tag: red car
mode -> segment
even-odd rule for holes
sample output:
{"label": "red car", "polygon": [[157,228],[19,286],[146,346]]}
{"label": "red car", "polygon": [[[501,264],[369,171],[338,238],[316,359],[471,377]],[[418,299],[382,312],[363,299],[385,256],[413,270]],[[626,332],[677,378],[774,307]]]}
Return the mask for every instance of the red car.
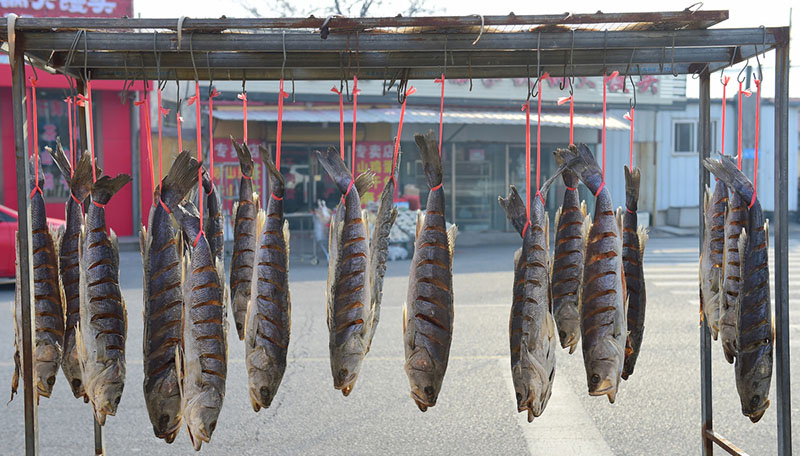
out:
{"label": "red car", "polygon": [[[4,205],[0,205],[0,278],[9,278],[14,279],[16,275],[15,264],[16,255],[15,242],[15,236],[18,226],[18,215],[16,211]],[[65,221],[61,219],[47,217],[48,224],[52,227],[59,227],[65,225]]]}

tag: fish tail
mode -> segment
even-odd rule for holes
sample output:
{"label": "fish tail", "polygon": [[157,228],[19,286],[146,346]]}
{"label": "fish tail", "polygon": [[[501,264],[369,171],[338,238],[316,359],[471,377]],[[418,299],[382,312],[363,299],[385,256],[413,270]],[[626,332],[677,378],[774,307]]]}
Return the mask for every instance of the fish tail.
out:
{"label": "fish tail", "polygon": [[441,156],[439,156],[437,139],[432,131],[428,131],[425,135],[415,133],[414,138],[421,155],[425,174],[430,188],[434,188],[442,184],[442,169]]}
{"label": "fish tail", "polygon": [[707,170],[712,173],[729,187],[741,195],[744,200],[749,203],[752,199],[755,192],[753,185],[749,179],[739,170],[733,160],[723,155],[720,160],[714,160],[709,158],[705,159],[704,164]]}
{"label": "fish tail", "polygon": [[[334,147],[330,147],[325,151],[316,151],[319,160],[323,167],[341,192],[345,194],[349,189],[353,179],[344,162],[337,151]],[[363,173],[359,178],[364,175]]]}
{"label": "fish tail", "polygon": [[279,192],[282,194],[277,196],[282,196],[284,188],[285,182],[283,177],[272,158],[269,150],[263,146],[259,146],[259,152],[266,167],[270,180],[270,186],[273,193]]}
{"label": "fish tail", "polygon": [[542,184],[538,192],[542,197],[540,201],[546,199],[548,191],[551,186],[559,176],[563,174],[563,172],[568,169],[565,165],[561,165],[555,173]]}
{"label": "fish tail", "polygon": [[172,211],[186,195],[196,185],[198,169],[200,165],[190,152],[184,150],[178,156],[173,163],[168,173],[163,179],[161,187],[161,198],[165,205]]}
{"label": "fish tail", "polygon": [[244,176],[252,178],[254,169],[254,162],[248,146],[245,144],[241,144],[237,143],[231,135],[231,140],[233,144],[236,151],[240,166],[241,171]]}
{"label": "fish tail", "polygon": [[103,205],[107,204],[110,199],[114,195],[133,179],[127,174],[120,174],[115,177],[103,176],[96,181],[92,187],[91,192],[93,201],[99,204]]}
{"label": "fish tail", "polygon": [[640,172],[639,168],[628,169],[628,166],[624,166],[625,173],[626,191],[626,208],[631,211],[636,211],[638,208],[638,204],[640,185]]}
{"label": "fish tail", "polygon": [[515,186],[511,185],[507,198],[498,197],[498,202],[506,213],[507,217],[517,231],[522,235],[526,225],[528,224],[528,217],[527,210],[524,203]]}
{"label": "fish tail", "polygon": [[597,194],[603,183],[602,170],[598,165],[594,156],[585,144],[581,144],[577,147],[571,144],[568,149],[561,149],[557,150],[556,154],[561,157],[568,167],[579,176],[580,180],[584,183],[593,194]]}
{"label": "fish tail", "polygon": [[70,182],[70,188],[75,198],[81,201],[85,200],[91,191],[93,178],[91,158],[90,154],[83,154],[79,160],[76,166]]}
{"label": "fish tail", "polygon": [[45,146],[45,150],[50,154],[63,177],[69,181],[72,175],[72,167],[69,159],[64,151],[60,141],[60,137],[56,137],[56,150],[54,151],[49,146]]}
{"label": "fish tail", "polygon": [[[573,171],[567,167],[562,173],[562,178],[565,185],[570,188],[575,189],[579,183],[579,178],[577,174]],[[561,168],[567,164],[562,156],[556,151],[554,151],[554,155],[557,163]]]}

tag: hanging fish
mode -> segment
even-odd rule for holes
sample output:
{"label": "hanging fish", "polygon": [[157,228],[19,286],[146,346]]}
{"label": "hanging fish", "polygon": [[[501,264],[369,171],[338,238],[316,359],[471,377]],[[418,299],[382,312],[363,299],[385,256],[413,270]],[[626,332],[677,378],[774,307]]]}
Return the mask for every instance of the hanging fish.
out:
{"label": "hanging fish", "polygon": [[80,253],[80,275],[81,297],[80,321],[76,330],[76,337],[82,377],[86,394],[92,404],[97,422],[103,426],[107,415],[115,416],[122,395],[126,373],[125,347],[127,332],[127,313],[125,303],[119,287],[119,254],[117,238],[113,230],[107,231],[105,208],[112,196],[131,180],[130,175],[122,174],[114,178],[102,176],[94,184],[91,191],[92,204],[88,206],[85,223],[82,229]]}
{"label": "hanging fish", "polygon": [[405,370],[409,379],[412,398],[422,412],[436,404],[448,363],[453,327],[454,309],[453,302],[452,267],[454,244],[458,231],[455,225],[446,231],[444,191],[442,187],[442,166],[436,139],[432,131],[425,135],[415,134],[415,141],[420,151],[427,181],[431,189],[427,199],[425,215],[418,213],[414,255],[411,264],[407,300],[403,309],[403,325],[405,352]]}
{"label": "hanging fish", "polygon": [[[569,354],[573,353],[580,338],[580,287],[583,270],[585,237],[592,220],[587,214],[585,201],[580,201],[577,187],[579,182],[578,176],[572,170],[566,169],[561,173],[566,187],[562,204],[555,214],[556,235],[554,256],[552,264],[552,280],[553,312],[562,348],[569,348]],[[561,160],[557,154],[556,159]]]}
{"label": "hanging fish", "polygon": [[82,382],[75,335],[75,330],[80,318],[80,299],[79,240],[84,219],[82,204],[89,194],[92,186],[92,174],[90,154],[82,154],[73,173],[70,161],[57,138],[56,152],[45,146],[70,188],[70,197],[66,203],[66,224],[64,230],[59,235],[59,244],[58,242],[60,278],[64,294],[65,314],[65,330],[63,356],[61,366],[75,397],[88,401]]}
{"label": "hanging fish", "polygon": [[593,155],[585,145],[581,144],[578,148],[561,149],[557,152],[593,194],[597,195],[594,217],[587,239],[581,297],[581,329],[582,347],[589,394],[593,396],[607,395],[610,402],[614,402],[618,389],[623,368],[627,335],[625,286],[622,262],[622,248],[621,229],[615,216],[610,193],[603,183],[602,173]]}
{"label": "hanging fish", "polygon": [[542,414],[550,398],[555,372],[557,340],[552,312],[554,301],[551,293],[549,247],[549,217],[543,202],[552,183],[558,176],[559,172],[546,181],[534,199],[530,221],[528,217],[526,206],[513,184],[506,199],[499,197],[499,203],[514,227],[523,238],[522,248],[515,253],[514,296],[510,317],[509,330],[512,378],[516,395],[518,412],[527,412],[529,422]]}
{"label": "hanging fish", "polygon": [[142,227],[140,233],[140,246],[143,254],[144,346],[143,353],[144,375],[143,387],[146,406],[155,435],[170,444],[181,427],[181,402],[178,372],[175,359],[176,348],[181,345],[183,328],[183,300],[180,236],[173,227],[169,208],[177,205],[192,188],[197,176],[198,164],[187,150],[178,155],[169,172],[155,192],[155,204],[151,207],[147,229]]}
{"label": "hanging fish", "polygon": [[[719,317],[719,336],[725,358],[729,363],[733,363],[736,356],[737,321],[739,308],[741,285],[741,267],[739,247],[739,241],[742,229],[747,225],[748,213],[747,206],[749,202],[737,191],[730,189],[728,199],[728,205],[724,223],[724,244],[723,249],[720,308]],[[721,179],[718,184],[727,186]]]}
{"label": "hanging fish", "polygon": [[772,373],[774,329],[769,288],[768,241],[768,222],[764,220],[762,209],[753,185],[730,158],[723,156],[721,161],[706,159],[704,163],[707,169],[728,186],[731,191],[739,195],[750,207],[747,211],[747,218],[738,240],[738,251],[740,263],[740,291],[736,322],[736,339],[735,377],[743,414],[754,423],[759,421],[770,404],[768,397]]}
{"label": "hanging fish", "polygon": [[722,312],[722,293],[721,295],[725,236],[726,208],[728,201],[728,194],[726,185],[718,180],[712,195],[711,189],[706,185],[704,197],[704,233],[702,249],[700,260],[700,299],[704,322],[708,327],[713,339],[717,340]]}
{"label": "hanging fish", "polygon": [[260,238],[253,273],[251,296],[251,303],[248,307],[245,322],[245,363],[247,370],[251,405],[256,412],[269,407],[277,392],[286,368],[291,322],[291,306],[288,276],[289,270],[289,225],[283,214],[284,180],[266,148],[258,147],[268,172],[271,192],[265,217],[263,210],[259,213],[257,223]]}
{"label": "hanging fish", "polygon": [[[206,216],[204,222],[204,229],[209,245],[216,260],[221,284],[225,284],[224,263],[224,217],[222,211],[222,203],[220,195],[211,179],[207,169],[203,168],[202,173],[202,184],[206,198]],[[223,304],[227,305],[227,288],[224,292],[224,297]]]}
{"label": "hanging fish", "polygon": [[[32,335],[34,367],[35,395],[37,402],[39,397],[50,397],[62,359],[65,327],[62,294],[59,281],[59,253],[53,240],[54,232],[48,227],[45,204],[41,191],[31,193],[31,212],[30,217],[31,241],[29,248],[32,252],[33,286],[31,293],[31,304],[34,308],[34,327],[35,331]],[[22,369],[22,316],[19,263],[17,259],[17,274],[15,298],[15,369],[12,379],[12,401],[19,384],[19,376]],[[30,161],[30,188],[35,188],[37,176],[34,170],[33,157]],[[19,259],[19,233],[16,232],[16,258]],[[44,174],[39,166],[38,183],[44,183]]]}
{"label": "hanging fish", "polygon": [[238,336],[240,340],[244,340],[244,321],[250,300],[251,282],[256,245],[258,236],[256,224],[257,215],[260,209],[259,197],[254,191],[252,179],[254,172],[254,163],[247,144],[240,145],[231,137],[235,149],[239,160],[242,175],[239,187],[239,201],[233,205],[234,223],[234,240],[230,276],[230,293],[232,310]]}
{"label": "hanging fish", "polygon": [[327,318],[331,367],[335,389],[340,390],[346,396],[350,394],[359,373],[363,359],[368,349],[371,323],[369,310],[365,305],[370,297],[368,285],[369,248],[367,218],[361,207],[361,196],[373,185],[374,173],[368,171],[353,179],[344,162],[335,148],[330,147],[326,152],[317,151],[319,161],[343,195],[343,202],[337,206],[331,222],[329,238],[329,266],[327,290]]}
{"label": "hanging fish", "polygon": [[216,425],[224,401],[227,372],[227,330],[226,311],[222,302],[223,294],[214,255],[202,230],[200,214],[192,202],[187,202],[169,207],[181,228],[185,249],[183,264],[183,293],[184,297],[183,316],[183,344],[177,351],[176,362],[179,372],[182,399],[182,414],[195,450],[199,450],[204,442],[209,442]]}
{"label": "hanging fish", "polygon": [[644,329],[646,302],[645,284],[643,266],[643,255],[648,237],[646,228],[638,224],[638,218],[637,214],[640,183],[640,170],[636,168],[630,169],[625,165],[626,194],[625,213],[619,210],[622,229],[622,250],[624,277],[626,288],[627,304],[627,324],[628,334],[626,343],[625,356],[622,378],[626,380],[633,374],[635,365],[640,352]]}

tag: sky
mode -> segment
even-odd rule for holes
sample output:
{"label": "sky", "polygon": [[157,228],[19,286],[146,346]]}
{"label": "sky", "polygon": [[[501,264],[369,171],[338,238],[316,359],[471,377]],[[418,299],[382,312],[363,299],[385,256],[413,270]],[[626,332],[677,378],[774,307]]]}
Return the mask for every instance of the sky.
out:
{"label": "sky", "polygon": [[[472,14],[503,15],[513,12],[517,14],[559,14],[568,11],[575,13],[594,13],[601,4],[603,13],[649,11],[681,11],[692,3],[688,0],[661,0],[657,3],[610,0],[598,1],[578,0],[539,2],[521,2],[517,0],[493,0],[489,2],[482,0],[427,0],[428,4],[439,8],[436,15],[468,15]],[[729,9],[729,19],[717,26],[727,28],[789,25],[792,16],[798,20],[800,5],[796,1],[794,11],[790,12],[793,2],[786,0],[775,0],[747,1],[732,0],[724,1],[717,0],[703,2],[702,9],[706,10]],[[242,3],[257,7],[268,3],[255,0],[235,0],[227,1],[205,0],[134,0],[135,15],[143,17],[177,18],[183,15],[191,17],[249,17]],[[797,39],[798,33],[796,25],[792,32],[791,51],[790,96],[800,98],[800,43]],[[765,81],[762,85],[763,96],[772,98],[774,82],[774,53],[768,53],[761,63]],[[385,1],[371,15],[382,16],[392,16],[398,14],[397,5],[404,5],[403,1]],[[695,97],[698,89],[697,81],[689,78],[687,85],[687,96]],[[721,97],[721,85],[712,83],[712,97]],[[734,80],[743,64],[724,72]],[[317,3],[312,1],[289,0],[298,5]]]}

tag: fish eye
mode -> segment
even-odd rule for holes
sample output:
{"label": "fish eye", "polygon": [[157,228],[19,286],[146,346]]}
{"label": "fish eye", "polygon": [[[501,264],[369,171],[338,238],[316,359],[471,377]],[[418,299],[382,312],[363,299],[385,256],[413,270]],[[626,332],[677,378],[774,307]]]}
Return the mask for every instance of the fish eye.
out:
{"label": "fish eye", "polygon": [[565,331],[561,330],[560,332],[559,330],[559,337],[562,339],[566,338],[566,334]]}
{"label": "fish eye", "polygon": [[217,424],[217,421],[213,421],[209,426],[210,431],[212,432],[214,431]]}
{"label": "fish eye", "polygon": [[518,392],[517,391],[516,396],[517,402],[520,402],[522,399],[522,395]]}
{"label": "fish eye", "polygon": [[346,369],[341,369],[338,373],[338,378],[341,380],[347,379],[346,378],[348,374],[348,370]]}
{"label": "fish eye", "polygon": [[115,405],[118,405],[119,404],[121,400],[121,396],[117,396],[114,401]]}
{"label": "fish eye", "polygon": [[760,396],[756,394],[757,395],[752,396],[750,402],[750,406],[753,408],[757,407],[760,403]]}
{"label": "fish eye", "polygon": [[55,376],[51,376],[47,378],[47,383],[49,386],[53,386],[56,380]]}
{"label": "fish eye", "polygon": [[770,340],[769,338],[765,338],[763,341],[764,346],[765,345],[769,345],[770,344]]}
{"label": "fish eye", "polygon": [[81,387],[81,380],[79,379],[73,379],[71,383],[74,389],[77,389]]}
{"label": "fish eye", "polygon": [[424,391],[427,396],[432,397],[434,394],[434,389],[433,387],[429,385],[424,388]]}
{"label": "fish eye", "polygon": [[591,383],[594,385],[598,384],[600,381],[600,376],[597,374],[593,374],[591,378]]}

